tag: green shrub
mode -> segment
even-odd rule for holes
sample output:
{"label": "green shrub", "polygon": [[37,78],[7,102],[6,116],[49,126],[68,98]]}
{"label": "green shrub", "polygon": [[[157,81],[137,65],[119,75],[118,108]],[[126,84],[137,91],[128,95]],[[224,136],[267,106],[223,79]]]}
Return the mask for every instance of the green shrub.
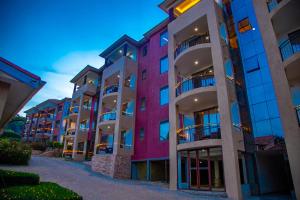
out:
{"label": "green shrub", "polygon": [[29,145],[21,143],[17,141],[11,141],[7,139],[0,139],[0,164],[10,164],[23,165],[27,165],[31,157],[31,149]]}
{"label": "green shrub", "polygon": [[58,149],[62,149],[64,145],[58,142],[53,142],[53,148]]}
{"label": "green shrub", "polygon": [[18,172],[6,170],[0,170],[0,188],[12,186],[23,185],[34,185],[39,184],[39,176],[35,174],[32,173]]}
{"label": "green shrub", "polygon": [[24,186],[18,186],[6,188],[0,190],[0,199],[21,200],[82,200],[82,197],[80,196],[76,193],[66,188],[62,187],[55,183],[43,182],[38,185]]}
{"label": "green shrub", "polygon": [[48,146],[44,143],[40,142],[33,142],[31,143],[31,147],[34,151],[35,150],[45,151],[47,147]]}
{"label": "green shrub", "polygon": [[21,137],[20,135],[16,133],[12,130],[8,129],[7,128],[1,136],[0,134],[0,139],[7,139],[20,141]]}

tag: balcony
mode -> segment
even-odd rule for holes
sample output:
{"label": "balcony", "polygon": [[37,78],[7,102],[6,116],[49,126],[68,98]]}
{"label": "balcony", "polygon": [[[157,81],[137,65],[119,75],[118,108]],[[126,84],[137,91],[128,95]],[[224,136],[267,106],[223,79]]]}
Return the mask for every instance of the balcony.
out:
{"label": "balcony", "polygon": [[269,0],[267,1],[267,5],[269,12],[270,12],[279,6],[277,5],[283,0]]}
{"label": "balcony", "polygon": [[197,35],[192,37],[186,40],[179,44],[175,51],[174,56],[175,59],[183,52],[187,49],[194,46],[201,44],[210,43],[210,38],[208,34],[206,33],[207,34]]}
{"label": "balcony", "polygon": [[103,96],[115,93],[119,92],[118,91],[118,85],[113,85],[109,86],[104,89]]}
{"label": "balcony", "polygon": [[76,130],[75,128],[71,128],[66,131],[66,136],[75,136]]}
{"label": "balcony", "polygon": [[101,122],[109,121],[116,120],[116,113],[114,110],[113,112],[109,112],[101,114],[100,119]]}
{"label": "balcony", "polygon": [[187,92],[194,89],[204,87],[215,86],[215,80],[213,75],[208,75],[210,76],[194,76],[184,80],[178,83],[176,87],[176,97],[177,97],[183,93]]}
{"label": "balcony", "polygon": [[[270,16],[274,30],[276,34],[277,38],[279,38],[289,33],[294,30],[296,30],[299,26],[300,11],[299,13],[300,5],[300,1],[298,0],[270,0],[267,4],[268,8],[270,12]],[[288,19],[288,24],[286,20],[286,19]]]}
{"label": "balcony", "polygon": [[85,84],[80,87],[75,91],[74,92],[72,98],[75,99],[83,95],[84,94],[92,96],[96,94],[97,88],[97,86],[95,84],[91,83],[87,83]]}
{"label": "balcony", "polygon": [[177,142],[178,144],[182,144],[192,142],[204,140],[213,139],[221,139],[220,125],[218,124],[199,124],[201,125],[196,125],[183,128],[177,130]]}
{"label": "balcony", "polygon": [[286,40],[279,46],[280,51],[282,60],[284,61],[286,60],[295,54],[300,52],[300,30],[299,30],[295,32]]}

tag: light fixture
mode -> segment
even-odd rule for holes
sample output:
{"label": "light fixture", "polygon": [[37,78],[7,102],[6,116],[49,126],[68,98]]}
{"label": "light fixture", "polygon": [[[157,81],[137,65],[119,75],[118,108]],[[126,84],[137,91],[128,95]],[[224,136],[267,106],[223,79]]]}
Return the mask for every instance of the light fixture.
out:
{"label": "light fixture", "polygon": [[116,100],[112,101],[115,103],[118,101]]}
{"label": "light fixture", "polygon": [[195,66],[196,65],[200,64],[199,63],[198,60],[194,61]]}
{"label": "light fixture", "polygon": [[124,52],[121,50],[119,50],[119,53],[122,54]]}
{"label": "light fixture", "polygon": [[209,73],[212,73],[214,71],[211,69],[210,68]]}
{"label": "light fixture", "polygon": [[110,129],[110,126],[107,126],[108,129]]}
{"label": "light fixture", "polygon": [[198,99],[196,98],[195,97],[194,102],[198,102]]}
{"label": "light fixture", "polygon": [[254,26],[252,29],[254,32],[256,30]]}
{"label": "light fixture", "polygon": [[120,78],[120,75],[118,73],[117,78]]}
{"label": "light fixture", "polygon": [[209,36],[206,36],[205,39],[208,40],[209,40]]}
{"label": "light fixture", "polygon": [[195,27],[194,30],[196,33],[198,31],[198,27]]}

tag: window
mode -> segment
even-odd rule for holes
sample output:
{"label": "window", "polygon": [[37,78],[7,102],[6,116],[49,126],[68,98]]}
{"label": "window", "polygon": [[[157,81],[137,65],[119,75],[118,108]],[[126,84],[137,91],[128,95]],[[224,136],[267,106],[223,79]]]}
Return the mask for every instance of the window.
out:
{"label": "window", "polygon": [[140,110],[143,111],[146,109],[146,98],[144,97],[142,98],[141,99],[141,103]]}
{"label": "window", "polygon": [[163,141],[168,140],[169,136],[169,121],[164,121],[160,123],[160,141]]}
{"label": "window", "polygon": [[141,128],[139,134],[139,138],[140,140],[144,140],[145,134],[145,129],[143,128]]}
{"label": "window", "polygon": [[225,71],[227,78],[232,79],[230,80],[234,79],[233,68],[232,63],[230,59],[228,59],[227,61],[226,59],[225,66]]}
{"label": "window", "polygon": [[166,57],[161,58],[160,63],[160,73],[162,74],[168,71],[169,64],[168,60],[168,56],[164,56]]}
{"label": "window", "polygon": [[168,86],[166,86],[160,89],[160,105],[164,105],[169,103],[169,91]]}
{"label": "window", "polygon": [[132,148],[132,131],[130,128],[129,130],[125,130],[121,131],[121,142],[120,147],[128,150]]}
{"label": "window", "polygon": [[232,122],[233,126],[240,128],[241,126],[240,114],[239,110],[239,106],[237,102],[232,102],[231,105],[231,112]]}
{"label": "window", "polygon": [[142,50],[142,56],[145,57],[147,55],[148,47],[149,46],[145,45]]}
{"label": "window", "polygon": [[160,34],[160,45],[161,47],[167,45],[168,43],[168,34],[167,30],[163,32]]}
{"label": "window", "polygon": [[244,19],[239,21],[238,24],[238,28],[240,33],[243,33],[252,29],[252,27],[249,21],[249,18],[244,18]]}
{"label": "window", "polygon": [[146,79],[146,75],[147,73],[146,69],[142,71],[142,80],[145,80]]}

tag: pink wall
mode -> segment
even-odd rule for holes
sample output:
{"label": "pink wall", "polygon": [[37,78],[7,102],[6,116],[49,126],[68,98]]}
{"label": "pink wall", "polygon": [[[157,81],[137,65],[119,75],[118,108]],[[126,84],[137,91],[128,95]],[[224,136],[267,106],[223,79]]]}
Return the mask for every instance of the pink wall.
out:
{"label": "pink wall", "polygon": [[[168,73],[160,74],[160,59],[167,55],[167,45],[163,47],[160,47],[160,33],[166,30],[167,26],[163,26],[159,31],[152,35],[147,43],[148,47],[148,54],[144,57],[142,56],[142,52],[144,45],[140,48],[139,55],[139,61],[137,84],[136,122],[135,133],[134,154],[131,160],[139,160],[168,157],[169,153],[169,145],[168,141],[160,141],[159,136],[159,128],[160,122],[167,120],[169,112],[168,108],[169,104],[162,106],[160,104],[160,88],[168,85]],[[146,98],[146,111],[140,111],[141,100],[142,96]],[[140,141],[139,134],[141,128],[145,128],[145,139]],[[147,71],[146,80],[142,80],[142,72],[145,68]]]}

